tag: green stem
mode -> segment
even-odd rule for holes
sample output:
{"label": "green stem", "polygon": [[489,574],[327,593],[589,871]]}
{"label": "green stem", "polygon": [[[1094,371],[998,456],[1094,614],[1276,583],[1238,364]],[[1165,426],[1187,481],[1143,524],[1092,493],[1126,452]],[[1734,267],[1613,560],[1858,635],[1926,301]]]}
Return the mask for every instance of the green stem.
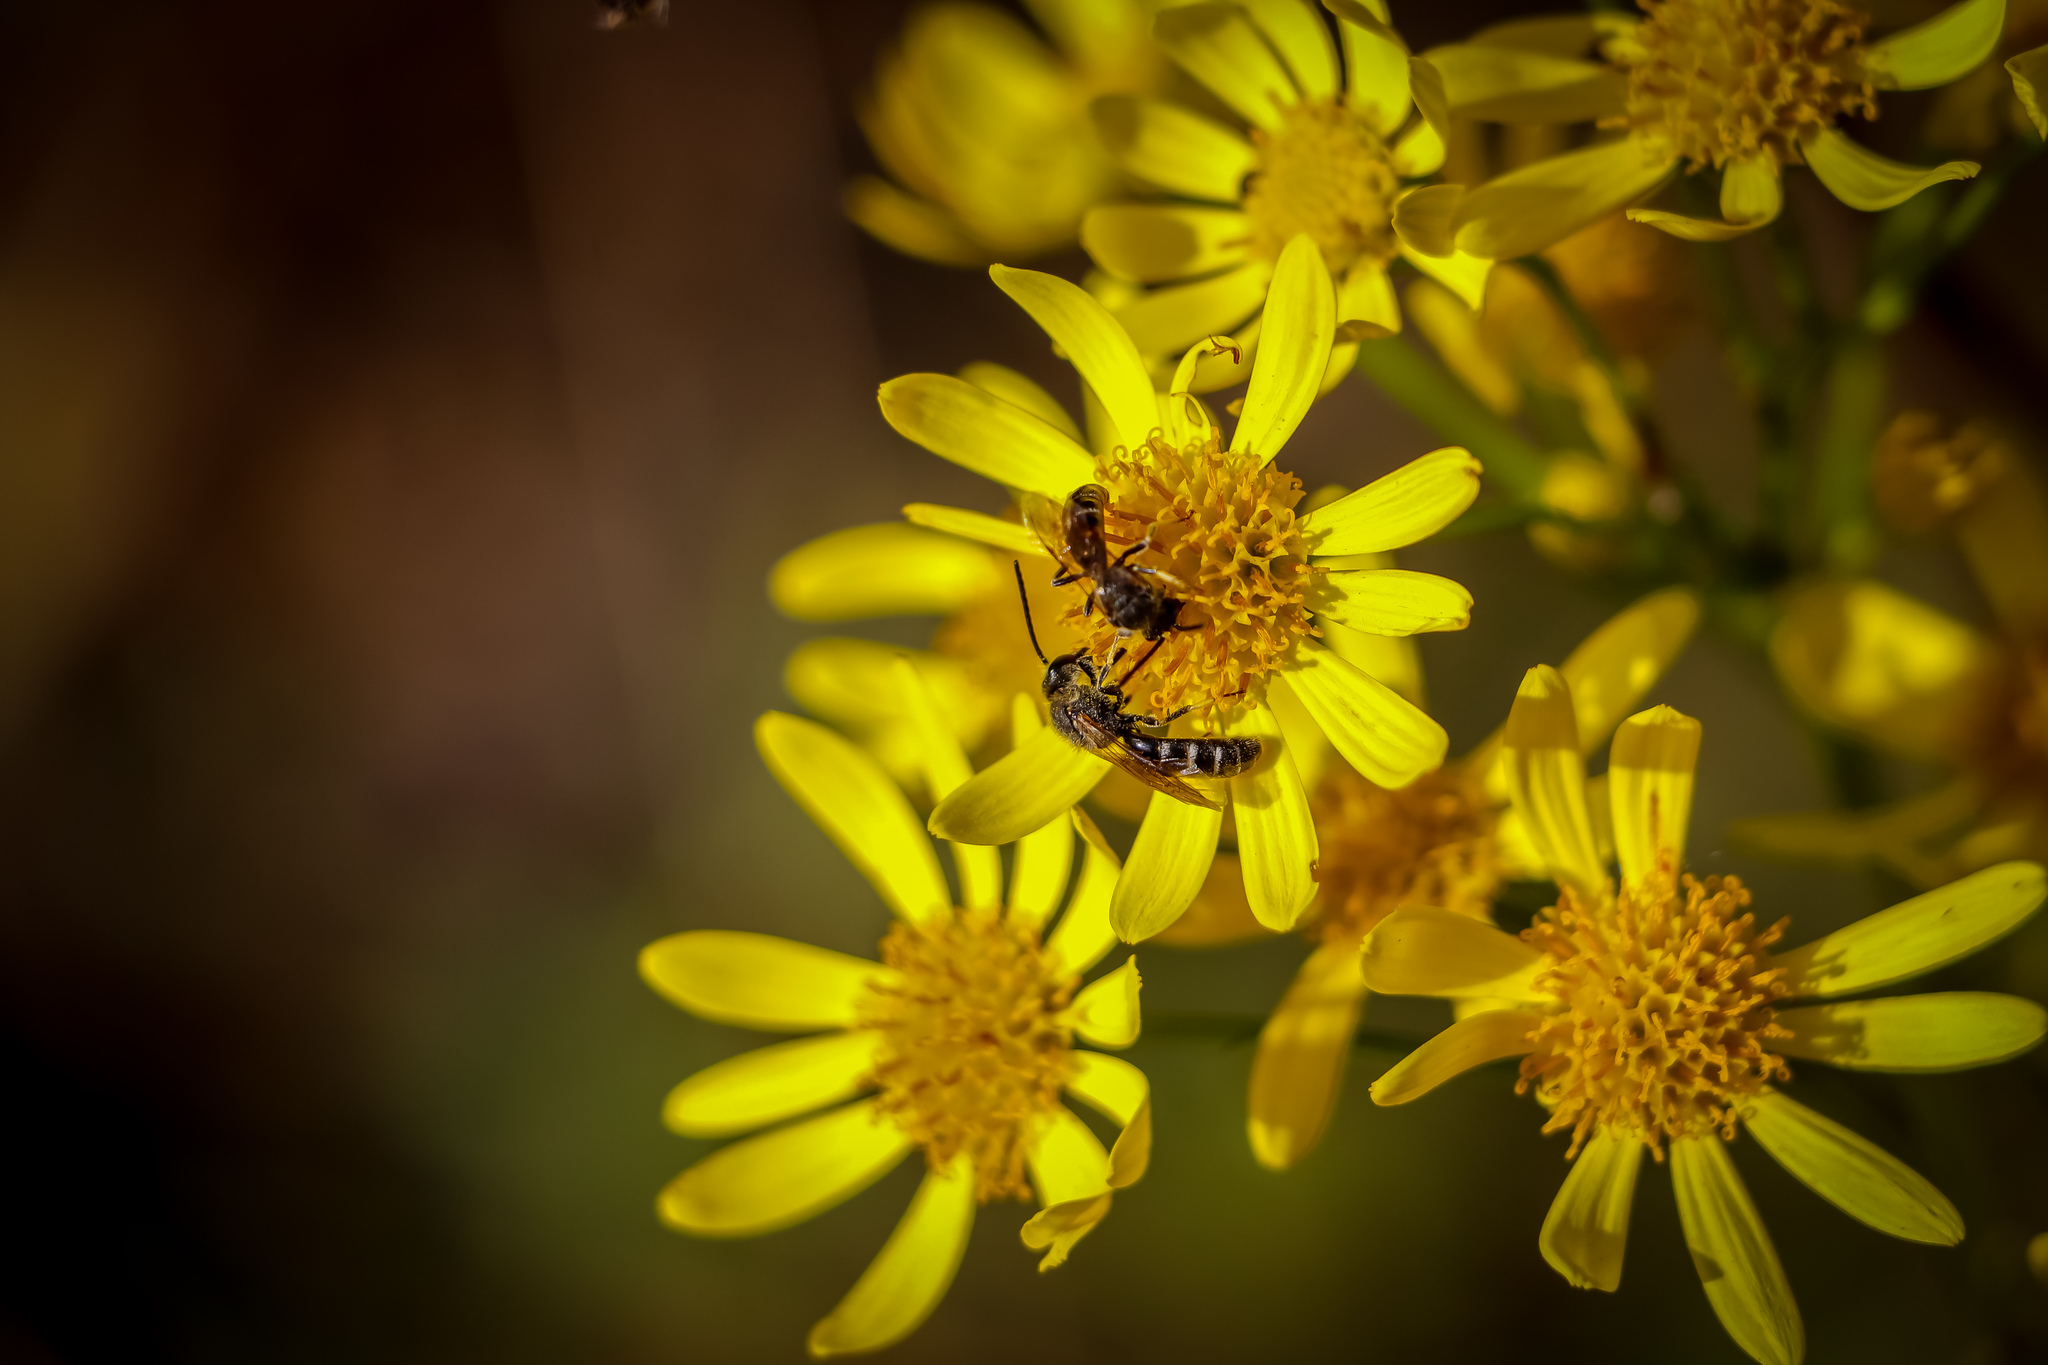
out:
{"label": "green stem", "polygon": [[1528,440],[1470,394],[1455,378],[1401,336],[1365,341],[1359,347],[1356,368],[1399,405],[1448,441],[1464,447],[1480,459],[1487,476],[1515,498],[1536,501],[1549,462]]}
{"label": "green stem", "polygon": [[[1264,1017],[1200,1011],[1148,1011],[1143,1019],[1145,1037],[1213,1041],[1228,1046],[1249,1045],[1257,1039],[1266,1022]],[[1354,1045],[1385,1048],[1405,1052],[1426,1040],[1426,1036],[1385,1030],[1365,1025],[1354,1033]]]}

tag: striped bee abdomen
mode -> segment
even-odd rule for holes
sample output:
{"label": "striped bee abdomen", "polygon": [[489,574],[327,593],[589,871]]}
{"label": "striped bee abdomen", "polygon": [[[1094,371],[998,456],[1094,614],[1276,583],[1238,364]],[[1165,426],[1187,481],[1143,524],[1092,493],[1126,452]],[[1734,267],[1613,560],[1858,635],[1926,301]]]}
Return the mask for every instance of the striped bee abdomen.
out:
{"label": "striped bee abdomen", "polygon": [[1161,738],[1133,732],[1125,737],[1125,744],[1134,754],[1182,776],[1225,778],[1242,774],[1253,766],[1262,751],[1261,741],[1254,737],[1231,738],[1225,737]]}

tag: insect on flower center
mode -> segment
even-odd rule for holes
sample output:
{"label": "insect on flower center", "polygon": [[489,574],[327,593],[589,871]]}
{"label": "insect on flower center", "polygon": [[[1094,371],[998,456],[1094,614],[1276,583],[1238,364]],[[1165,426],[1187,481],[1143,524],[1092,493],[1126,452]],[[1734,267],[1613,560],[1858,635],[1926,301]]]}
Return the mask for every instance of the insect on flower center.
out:
{"label": "insect on flower center", "polygon": [[1640,0],[1648,17],[1632,33],[1609,43],[1608,57],[1627,71],[1626,127],[1668,139],[1676,152],[1696,167],[1767,155],[1780,164],[1799,164],[1798,135],[1849,114],[1876,117],[1874,90],[1864,70],[1864,12],[1839,0]]}
{"label": "insect on flower center", "polygon": [[1053,969],[1034,930],[1010,923],[991,911],[959,911],[937,922],[920,926],[898,922],[882,942],[881,959],[896,975],[871,985],[859,1011],[861,1026],[881,1032],[883,1042],[873,1076],[879,1109],[896,1119],[936,1169],[964,1152],[974,1164],[979,1201],[1026,1196],[1025,1157],[1035,1126],[1054,1106],[1071,1069],[1072,1031],[1064,1019],[1078,979]]}
{"label": "insect on flower center", "polygon": [[[1097,480],[1109,493],[1106,531],[1114,552],[1150,537],[1150,546],[1131,563],[1156,572],[1162,590],[1183,602],[1179,628],[1169,633],[1126,691],[1136,707],[1162,716],[1189,704],[1219,713],[1262,696],[1264,675],[1280,666],[1299,637],[1316,634],[1306,603],[1310,574],[1305,539],[1294,509],[1305,492],[1297,479],[1249,454],[1224,451],[1213,438],[1175,447],[1157,435],[1135,450],[1118,449],[1097,460]],[[1084,616],[1085,585],[1064,617],[1094,658],[1108,659],[1122,643],[1149,651],[1144,641],[1119,641],[1116,627],[1099,613]]]}
{"label": "insect on flower center", "polygon": [[1485,918],[1501,878],[1491,804],[1456,775],[1430,772],[1399,791],[1379,787],[1347,767],[1337,767],[1318,786],[1310,802],[1320,843],[1318,904],[1305,932],[1321,940],[1361,937],[1393,910],[1405,906],[1428,906]]}
{"label": "insect on flower center", "polygon": [[1397,245],[1392,226],[1392,203],[1401,186],[1382,139],[1345,105],[1335,100],[1310,100],[1287,107],[1276,130],[1251,129],[1256,161],[1244,192],[1243,207],[1250,221],[1252,253],[1274,261],[1294,235],[1305,233],[1319,246],[1332,273],[1340,273],[1361,258],[1383,263],[1393,257]]}
{"label": "insect on flower center", "polygon": [[1518,1093],[1533,1088],[1552,1113],[1543,1131],[1571,1131],[1573,1156],[1594,1128],[1645,1142],[1661,1161],[1664,1140],[1716,1131],[1732,1139],[1739,1101],[1758,1092],[1769,1080],[1789,1077],[1784,1059],[1767,1051],[1769,1041],[1791,1035],[1774,1021],[1774,1003],[1788,994],[1781,971],[1771,967],[1768,948],[1781,939],[1787,920],[1759,933],[1747,891],[1735,877],[1675,878],[1662,873],[1648,886],[1630,886],[1594,905],[1566,889],[1522,936],[1546,955],[1536,988],[1555,996],[1559,1008],[1535,1031],[1535,1050],[1522,1062]]}

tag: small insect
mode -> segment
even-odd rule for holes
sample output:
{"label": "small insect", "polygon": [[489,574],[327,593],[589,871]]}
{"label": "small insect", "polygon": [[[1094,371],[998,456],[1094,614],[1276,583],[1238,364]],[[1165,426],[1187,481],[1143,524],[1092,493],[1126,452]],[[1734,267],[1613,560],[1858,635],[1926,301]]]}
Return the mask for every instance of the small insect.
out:
{"label": "small insect", "polygon": [[645,21],[657,25],[666,24],[670,0],[597,0],[597,25],[600,29],[611,30],[630,23]]}
{"label": "small insect", "polygon": [[1078,651],[1047,660],[1037,640],[1020,564],[1013,563],[1033,649],[1047,668],[1042,683],[1054,729],[1069,743],[1109,761],[1152,788],[1186,803],[1214,810],[1221,807],[1183,780],[1188,777],[1228,778],[1248,771],[1258,759],[1263,747],[1258,737],[1163,737],[1143,733],[1143,728],[1159,728],[1194,709],[1186,706],[1162,718],[1129,714],[1123,688],[1161,646],[1157,641],[1119,681],[1105,684],[1107,673],[1126,652],[1120,647],[1101,671]]}
{"label": "small insect", "polygon": [[1094,585],[1084,604],[1084,615],[1098,607],[1121,634],[1141,633],[1149,641],[1158,641],[1172,630],[1191,631],[1201,627],[1178,623],[1183,603],[1168,591],[1188,592],[1186,584],[1166,571],[1128,562],[1151,544],[1149,537],[1135,543],[1112,561],[1105,533],[1107,489],[1092,483],[1073,491],[1062,506],[1039,494],[1026,494],[1022,500],[1025,518],[1050,556],[1059,561],[1062,571],[1051,582],[1061,587],[1087,577]]}

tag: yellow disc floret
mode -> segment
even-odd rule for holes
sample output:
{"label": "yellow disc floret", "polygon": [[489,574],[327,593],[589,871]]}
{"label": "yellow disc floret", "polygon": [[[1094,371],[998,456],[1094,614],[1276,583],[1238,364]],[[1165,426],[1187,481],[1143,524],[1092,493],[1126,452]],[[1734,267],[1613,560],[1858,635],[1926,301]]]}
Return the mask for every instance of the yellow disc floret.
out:
{"label": "yellow disc floret", "polygon": [[1815,127],[1830,126],[1845,114],[1875,118],[1874,89],[1863,69],[1865,14],[1839,0],[1641,0],[1648,17],[1627,37],[1610,44],[1609,56],[1628,71],[1625,125],[1636,132],[1662,138],[1694,166],[1717,166],[1766,154],[1781,165],[1801,162],[1796,138]]}
{"label": "yellow disc floret", "polygon": [[[1097,461],[1097,481],[1109,491],[1107,530],[1113,553],[1149,537],[1151,546],[1132,562],[1152,571],[1161,591],[1183,602],[1179,630],[1169,633],[1127,691],[1137,705],[1160,716],[1188,705],[1223,711],[1260,697],[1265,674],[1281,666],[1300,636],[1316,634],[1306,603],[1310,574],[1306,543],[1294,509],[1304,494],[1299,480],[1250,454],[1222,450],[1213,438],[1174,447],[1157,434],[1133,452],[1120,448]],[[1087,616],[1078,597],[1065,616],[1093,658],[1108,659],[1120,644],[1115,627],[1098,612]]]}
{"label": "yellow disc floret", "polygon": [[1444,771],[1427,774],[1400,790],[1381,788],[1347,767],[1334,767],[1312,796],[1311,806],[1320,844],[1318,901],[1305,930],[1318,940],[1363,936],[1391,911],[1406,906],[1432,907],[1485,918],[1500,881],[1494,814],[1483,793]]}
{"label": "yellow disc floret", "polygon": [[1311,100],[1285,109],[1278,130],[1251,129],[1256,159],[1242,203],[1251,225],[1250,251],[1262,259],[1275,260],[1294,235],[1305,233],[1318,245],[1332,274],[1339,274],[1360,258],[1384,264],[1398,248],[1392,226],[1392,203],[1401,186],[1382,139],[1341,101]]}
{"label": "yellow disc floret", "polygon": [[881,1054],[874,1071],[878,1108],[896,1119],[937,1169],[964,1152],[975,1167],[979,1200],[1026,1196],[1025,1155],[1037,1124],[1053,1110],[1071,1069],[1072,1031],[1064,1019],[1078,978],[1052,969],[1034,930],[1012,924],[994,912],[961,911],[922,926],[898,922],[882,942],[882,960],[895,974],[871,985],[860,1009],[860,1025],[882,1033]]}
{"label": "yellow disc floret", "polygon": [[1661,1161],[1664,1140],[1716,1132],[1732,1138],[1739,1102],[1790,1073],[1782,1058],[1765,1050],[1768,1040],[1791,1036],[1774,1021],[1773,1004],[1787,994],[1782,972],[1770,966],[1768,949],[1781,938],[1788,920],[1758,933],[1748,892],[1735,877],[1673,878],[1667,873],[1592,904],[1567,888],[1522,936],[1546,955],[1535,989],[1554,995],[1561,1006],[1533,1033],[1534,1051],[1522,1061],[1518,1093],[1532,1086],[1552,1114],[1543,1131],[1571,1130],[1573,1156],[1593,1129],[1644,1142]]}

